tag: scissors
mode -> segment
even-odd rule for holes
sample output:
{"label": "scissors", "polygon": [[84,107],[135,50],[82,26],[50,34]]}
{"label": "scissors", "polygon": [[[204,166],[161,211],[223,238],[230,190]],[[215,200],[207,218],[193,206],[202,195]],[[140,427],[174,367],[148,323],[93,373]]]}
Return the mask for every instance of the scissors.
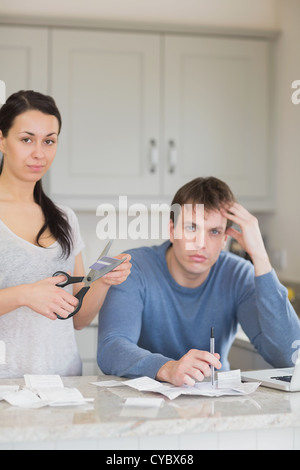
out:
{"label": "scissors", "polygon": [[90,288],[92,283],[104,276],[106,274],[114,269],[125,261],[125,259],[121,259],[109,258],[106,257],[114,240],[110,240],[96,262],[91,266],[91,270],[87,276],[78,277],[74,277],[63,271],[58,271],[54,273],[52,277],[63,276],[67,279],[63,282],[56,285],[63,288],[69,285],[83,282],[85,284],[79,292],[75,296],[79,301],[77,308],[71,313],[68,317],[64,318],[56,314],[58,319],[62,320],[66,320],[74,316],[81,309],[84,297]]}

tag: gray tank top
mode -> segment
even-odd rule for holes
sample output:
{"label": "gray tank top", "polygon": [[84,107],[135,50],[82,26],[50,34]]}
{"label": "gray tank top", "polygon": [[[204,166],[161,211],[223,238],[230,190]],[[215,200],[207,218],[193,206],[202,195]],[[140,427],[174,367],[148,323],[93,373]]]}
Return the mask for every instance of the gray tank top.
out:
{"label": "gray tank top", "polygon": [[[74,331],[73,319],[52,321],[26,307],[22,307],[7,314],[0,316],[0,339],[2,354],[2,360],[0,364],[0,378],[19,378],[26,374],[58,374],[62,376],[82,375],[82,365],[77,348]],[[75,258],[84,248],[84,244],[81,238],[77,217],[71,209],[60,206],[67,215],[72,230],[74,243],[73,250],[69,258],[62,257],[61,247],[57,242],[45,249],[34,245],[17,236],[0,220],[0,289],[6,288],[23,284],[30,284],[52,276],[58,270],[74,272]],[[69,292],[72,293],[72,286],[68,286]],[[3,350],[5,350],[5,360],[3,356]]]}

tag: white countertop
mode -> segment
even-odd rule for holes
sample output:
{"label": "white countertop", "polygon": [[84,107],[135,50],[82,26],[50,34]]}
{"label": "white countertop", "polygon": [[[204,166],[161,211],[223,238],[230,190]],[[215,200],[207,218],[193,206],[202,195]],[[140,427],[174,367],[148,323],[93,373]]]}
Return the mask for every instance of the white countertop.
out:
{"label": "white countertop", "polygon": [[[109,376],[85,377],[63,378],[64,386],[78,388],[86,398],[95,398],[94,403],[79,407],[28,409],[15,408],[4,402],[0,402],[0,445],[7,443],[97,439],[159,436],[164,435],[200,434],[210,432],[236,431],[275,428],[299,427],[300,419],[300,393],[291,394],[260,387],[253,395],[242,397],[231,397],[213,398],[181,396],[173,401],[164,398],[164,405],[158,410],[138,408],[124,408],[125,401],[128,397],[151,396],[155,395],[136,391],[128,387],[114,388],[99,388],[89,383],[94,381],[111,380]],[[0,385],[9,384],[24,385],[24,380],[0,380]]]}

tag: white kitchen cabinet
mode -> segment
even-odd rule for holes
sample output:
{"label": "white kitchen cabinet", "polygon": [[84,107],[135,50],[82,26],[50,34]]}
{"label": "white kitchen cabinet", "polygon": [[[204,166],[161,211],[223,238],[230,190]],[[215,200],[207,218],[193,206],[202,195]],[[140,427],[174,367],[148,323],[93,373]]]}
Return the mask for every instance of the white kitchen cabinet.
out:
{"label": "white kitchen cabinet", "polygon": [[32,89],[43,93],[47,93],[48,63],[48,31],[44,28],[38,28],[15,26],[0,26],[0,80],[4,81],[6,85],[6,93],[7,97],[13,93],[23,89]]}
{"label": "white kitchen cabinet", "polygon": [[176,190],[186,182],[197,176],[216,176],[228,182],[239,199],[252,210],[267,210],[272,208],[273,165],[270,153],[270,41],[266,39],[251,39],[216,37],[86,31],[54,30],[52,40],[52,69],[51,90],[62,112],[64,122],[58,157],[51,173],[51,193],[56,199],[67,202],[76,208],[95,210],[98,204],[106,200],[117,202],[120,195],[126,195],[138,201],[170,201]]}
{"label": "white kitchen cabinet", "polygon": [[171,194],[185,182],[197,176],[215,176],[227,182],[238,196],[245,201],[264,203],[269,199],[269,170],[271,166],[269,134],[270,124],[270,104],[269,99],[270,89],[270,47],[268,41],[260,40],[172,36],[167,36],[165,40],[164,84],[164,144],[167,157],[164,173],[164,194]]}
{"label": "white kitchen cabinet", "polygon": [[160,39],[158,35],[92,31],[74,31],[54,30],[52,42],[52,69],[51,92],[55,98],[63,116],[63,125],[58,154],[51,176],[51,193],[61,200],[68,196],[72,200],[76,198],[89,201],[94,197],[97,202],[101,202],[101,197],[124,195],[151,195],[159,193],[158,142],[160,129]]}

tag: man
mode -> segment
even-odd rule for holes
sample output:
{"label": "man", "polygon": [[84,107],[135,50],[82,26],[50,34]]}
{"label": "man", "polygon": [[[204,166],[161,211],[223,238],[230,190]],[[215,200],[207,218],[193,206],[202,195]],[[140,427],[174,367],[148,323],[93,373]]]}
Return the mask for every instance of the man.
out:
{"label": "man", "polygon": [[[265,359],[275,367],[292,367],[293,343],[300,339],[300,322],[287,298],[287,291],[279,282],[269,260],[260,231],[257,219],[235,201],[233,194],[227,185],[218,179],[210,177],[196,179],[182,187],[173,198],[172,208],[181,207],[181,211],[172,210],[170,224],[170,241],[156,247],[131,250],[132,262],[132,273],[125,283],[112,289],[101,311],[99,326],[98,364],[104,373],[128,377],[147,376],[176,385],[192,385],[210,375],[212,365],[217,369],[229,370],[228,354],[240,324],[254,346]],[[234,237],[251,258],[252,263],[223,250],[228,236]],[[214,327],[216,348],[220,354],[209,354],[210,327]],[[230,227],[233,223],[239,226],[240,231]]]}

